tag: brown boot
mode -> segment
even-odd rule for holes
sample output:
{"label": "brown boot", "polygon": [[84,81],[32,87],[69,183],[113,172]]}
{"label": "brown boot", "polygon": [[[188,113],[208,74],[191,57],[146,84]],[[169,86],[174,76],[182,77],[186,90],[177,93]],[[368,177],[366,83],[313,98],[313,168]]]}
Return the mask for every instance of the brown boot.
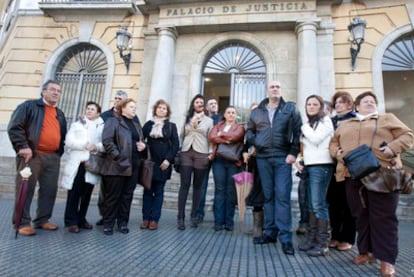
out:
{"label": "brown boot", "polygon": [[381,272],[381,276],[384,277],[394,277],[395,275],[395,269],[394,265],[391,264],[387,262],[383,261],[381,261],[381,268],[380,266]]}

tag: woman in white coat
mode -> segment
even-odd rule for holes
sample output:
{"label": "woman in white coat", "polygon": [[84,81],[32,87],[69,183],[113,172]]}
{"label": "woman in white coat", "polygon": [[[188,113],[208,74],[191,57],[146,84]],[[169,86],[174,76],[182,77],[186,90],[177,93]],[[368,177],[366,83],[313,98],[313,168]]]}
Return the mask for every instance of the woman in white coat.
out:
{"label": "woman in white coat", "polygon": [[101,109],[100,105],[91,101],[87,103],[85,116],[79,118],[79,120],[73,123],[66,137],[65,144],[65,162],[63,170],[61,183],[63,188],[68,189],[67,199],[64,218],[65,225],[70,233],[77,233],[82,229],[91,229],[94,227],[85,219],[94,185],[99,184],[102,176],[86,171],[84,164],[89,158],[90,152],[105,152],[101,140],[104,123],[100,117]]}
{"label": "woman in white coat", "polygon": [[[323,256],[327,254],[330,237],[329,228],[329,220],[328,205],[326,199],[327,190],[332,176],[334,168],[332,159],[329,152],[329,144],[334,132],[333,124],[329,116],[325,115],[323,99],[317,95],[311,95],[306,100],[306,113],[308,121],[301,126],[302,135],[303,155],[303,159],[308,175],[306,182],[309,207],[309,226],[306,235],[306,240],[299,245],[299,250],[305,251],[310,256]],[[299,172],[304,168],[298,165]]]}

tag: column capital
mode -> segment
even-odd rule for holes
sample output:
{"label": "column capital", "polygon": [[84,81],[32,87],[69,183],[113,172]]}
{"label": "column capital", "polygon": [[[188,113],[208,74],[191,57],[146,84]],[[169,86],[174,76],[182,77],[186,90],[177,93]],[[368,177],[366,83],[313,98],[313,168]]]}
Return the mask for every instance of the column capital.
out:
{"label": "column capital", "polygon": [[303,31],[308,30],[306,31],[311,31],[316,32],[316,31],[320,24],[320,19],[304,19],[300,20],[297,20],[296,23],[295,29],[295,33],[298,34]]}
{"label": "column capital", "polygon": [[159,36],[169,36],[173,38],[175,40],[178,36],[178,32],[175,26],[164,26],[158,25],[160,26],[156,26],[155,29]]}

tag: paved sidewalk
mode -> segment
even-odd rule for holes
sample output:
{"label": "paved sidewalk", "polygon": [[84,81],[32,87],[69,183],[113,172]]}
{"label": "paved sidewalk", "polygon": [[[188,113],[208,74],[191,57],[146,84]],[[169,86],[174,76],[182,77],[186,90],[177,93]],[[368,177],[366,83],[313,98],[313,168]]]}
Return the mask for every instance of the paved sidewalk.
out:
{"label": "paved sidewalk", "polygon": [[[164,209],[158,231],[138,230],[141,219],[140,207],[134,206],[131,213],[130,232],[127,236],[116,231],[112,237],[103,235],[102,228],[96,227],[92,230],[83,230],[78,234],[69,234],[63,226],[64,201],[57,201],[52,221],[62,227],[56,232],[39,230],[36,236],[30,237],[20,236],[14,240],[14,231],[11,226],[12,200],[0,198],[0,219],[2,223],[0,227],[0,276],[25,276],[189,276],[350,276],[379,276],[379,264],[356,266],[351,261],[356,254],[355,250],[348,252],[330,251],[329,257],[311,258],[302,252],[297,251],[295,256],[284,256],[279,243],[267,245],[253,245],[250,237],[242,233],[237,229],[232,232],[216,232],[212,229],[213,218],[211,213],[207,214],[205,222],[196,229],[187,228],[184,232],[177,230],[175,226],[176,211]],[[397,265],[398,276],[414,276],[414,222],[400,222],[400,249]],[[90,208],[88,219],[92,224],[99,219],[95,202]],[[247,214],[246,226],[251,226],[251,214]],[[294,235],[295,247],[301,238]]]}

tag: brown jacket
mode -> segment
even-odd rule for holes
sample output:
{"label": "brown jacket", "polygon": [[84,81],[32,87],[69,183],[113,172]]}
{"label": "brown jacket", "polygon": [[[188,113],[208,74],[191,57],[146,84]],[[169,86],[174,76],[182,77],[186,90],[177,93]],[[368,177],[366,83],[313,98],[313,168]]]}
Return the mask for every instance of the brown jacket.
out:
{"label": "brown jacket", "polygon": [[[223,131],[226,125],[225,121],[223,120],[214,126],[209,135],[209,141],[214,144],[213,149],[213,160],[216,154],[217,146],[217,145],[223,143],[227,144],[228,143],[243,143],[244,141],[245,131],[244,126],[238,123],[233,124],[227,132]],[[222,133],[219,137],[218,133],[220,132]]]}
{"label": "brown jacket", "polygon": [[[343,156],[360,145],[365,144],[371,147],[375,155],[383,166],[387,166],[391,165],[391,160],[395,160],[398,166],[402,165],[399,154],[409,149],[413,146],[414,140],[413,132],[393,114],[389,113],[381,115],[373,115],[361,120],[357,118],[352,118],[342,123],[335,132],[329,147],[331,156],[337,159],[336,178],[337,181],[342,181],[347,177],[351,177],[343,162]],[[395,155],[395,157],[387,157],[379,150],[380,146],[383,142],[387,143]],[[372,143],[376,121],[378,119],[378,127]],[[343,150],[339,154],[338,150]]]}

